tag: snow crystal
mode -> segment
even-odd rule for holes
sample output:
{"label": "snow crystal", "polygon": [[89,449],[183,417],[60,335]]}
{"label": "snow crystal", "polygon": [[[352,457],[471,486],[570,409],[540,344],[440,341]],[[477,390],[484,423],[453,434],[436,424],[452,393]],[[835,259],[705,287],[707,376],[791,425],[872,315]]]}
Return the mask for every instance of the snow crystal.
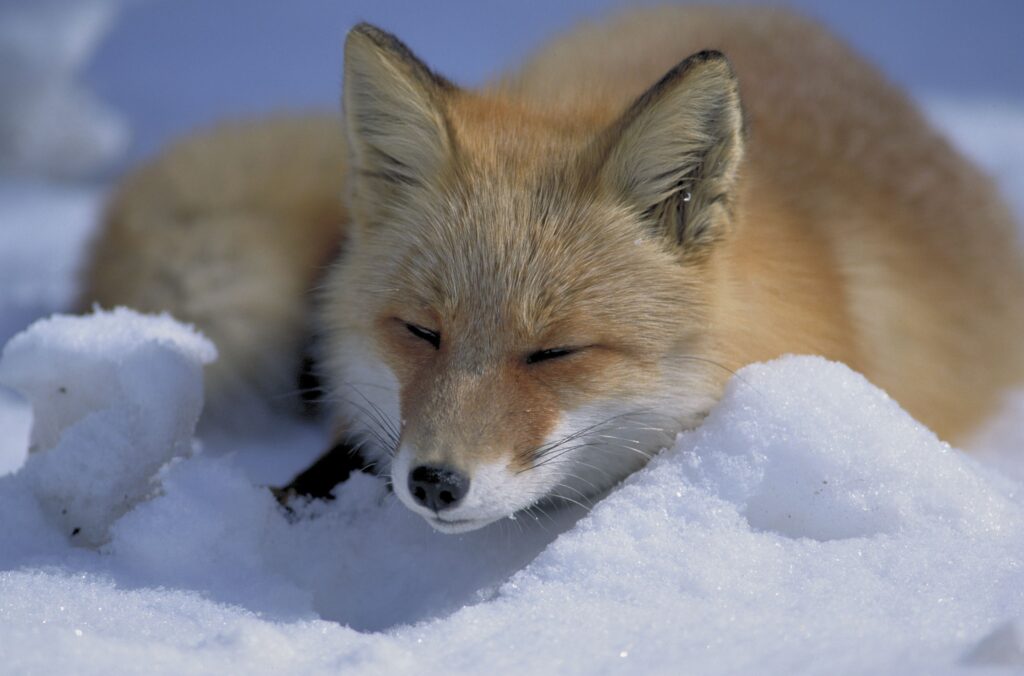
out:
{"label": "snow crystal", "polygon": [[30,457],[21,474],[27,477],[48,514],[81,542],[95,544],[105,539],[107,527],[149,491],[147,481],[166,461],[190,452],[192,435],[202,407],[202,365],[215,359],[216,351],[210,342],[167,317],[146,317],[124,309],[82,317],[59,316],[37,322],[7,343],[0,361],[0,383],[18,392],[31,404],[34,416],[29,444]]}

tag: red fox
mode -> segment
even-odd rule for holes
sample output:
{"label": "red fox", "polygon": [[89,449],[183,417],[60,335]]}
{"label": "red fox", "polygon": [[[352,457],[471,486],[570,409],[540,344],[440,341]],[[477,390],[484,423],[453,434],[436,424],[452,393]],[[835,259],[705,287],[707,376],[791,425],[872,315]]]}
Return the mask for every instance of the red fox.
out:
{"label": "red fox", "polygon": [[1003,390],[1024,379],[1024,271],[1011,216],[989,181],[937,134],[907,99],[845,46],[813,23],[780,10],[679,8],[638,11],[577,29],[542,49],[519,70],[478,91],[466,91],[434,72],[390,34],[363,23],[350,30],[345,46],[342,123],[327,115],[232,124],[185,140],[125,179],[110,205],[88,269],[83,302],[169,312],[198,326],[220,346],[221,362],[208,374],[211,405],[237,408],[245,392],[272,397],[291,390],[307,335],[320,332],[318,353],[340,438],[353,439],[406,505],[443,533],[472,530],[545,501],[584,501],[600,495],[709,412],[735,368],[788,353],[818,353],[862,372],[946,440],[959,441],[994,405]]}

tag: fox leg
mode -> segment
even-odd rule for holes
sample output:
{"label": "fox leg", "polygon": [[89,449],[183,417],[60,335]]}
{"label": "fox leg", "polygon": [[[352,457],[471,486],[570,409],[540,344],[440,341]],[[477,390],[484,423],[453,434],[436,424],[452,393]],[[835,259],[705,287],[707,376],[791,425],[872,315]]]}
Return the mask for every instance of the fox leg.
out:
{"label": "fox leg", "polygon": [[336,441],[310,466],[298,474],[285,487],[270,489],[281,504],[287,506],[288,502],[297,496],[320,499],[333,499],[332,490],[339,484],[347,480],[353,473],[363,471],[373,474],[373,466],[368,464],[360,453],[357,445],[344,436],[338,436]]}
{"label": "fox leg", "polygon": [[327,116],[286,118],[230,125],[191,136],[123,180],[112,199],[86,265],[79,308],[126,306],[144,312],[165,312],[194,325],[216,343],[220,357],[207,372],[207,400],[215,418],[230,420],[270,401],[294,399],[303,346],[310,332],[310,292],[338,250],[347,218],[342,199],[345,158],[340,121]]}

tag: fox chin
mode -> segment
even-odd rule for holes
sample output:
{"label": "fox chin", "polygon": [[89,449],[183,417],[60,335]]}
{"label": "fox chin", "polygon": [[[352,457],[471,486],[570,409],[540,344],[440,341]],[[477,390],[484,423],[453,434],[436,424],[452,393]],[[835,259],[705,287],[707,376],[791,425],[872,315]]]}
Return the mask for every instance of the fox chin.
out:
{"label": "fox chin", "polygon": [[[316,361],[339,441],[390,482],[399,501],[442,533],[463,533],[544,503],[591,503],[708,414],[736,368],[790,353],[819,354],[858,369],[944,439],[961,441],[1010,387],[1024,380],[1024,270],[1011,216],[990,181],[937,135],[907,98],[843,44],[809,20],[778,10],[681,7],[643,10],[583,26],[545,46],[519,69],[476,91],[462,89],[429,68],[395,37],[366,23],[352,28],[345,43],[343,117],[306,116],[233,123],[185,139],[127,177],[111,201],[88,266],[82,302],[167,312],[195,324],[216,342],[223,358],[207,374],[213,417],[291,392],[306,341],[317,334]],[[293,493],[325,470],[320,462],[293,484]]]}

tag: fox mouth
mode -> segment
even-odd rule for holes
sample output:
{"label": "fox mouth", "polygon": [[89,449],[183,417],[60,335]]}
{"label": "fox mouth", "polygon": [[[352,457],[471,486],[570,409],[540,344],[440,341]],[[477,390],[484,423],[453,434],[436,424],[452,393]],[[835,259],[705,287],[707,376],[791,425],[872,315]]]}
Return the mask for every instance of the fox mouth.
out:
{"label": "fox mouth", "polygon": [[435,529],[446,534],[458,534],[480,529],[498,519],[449,519],[443,518],[437,515],[424,515],[423,518]]}

